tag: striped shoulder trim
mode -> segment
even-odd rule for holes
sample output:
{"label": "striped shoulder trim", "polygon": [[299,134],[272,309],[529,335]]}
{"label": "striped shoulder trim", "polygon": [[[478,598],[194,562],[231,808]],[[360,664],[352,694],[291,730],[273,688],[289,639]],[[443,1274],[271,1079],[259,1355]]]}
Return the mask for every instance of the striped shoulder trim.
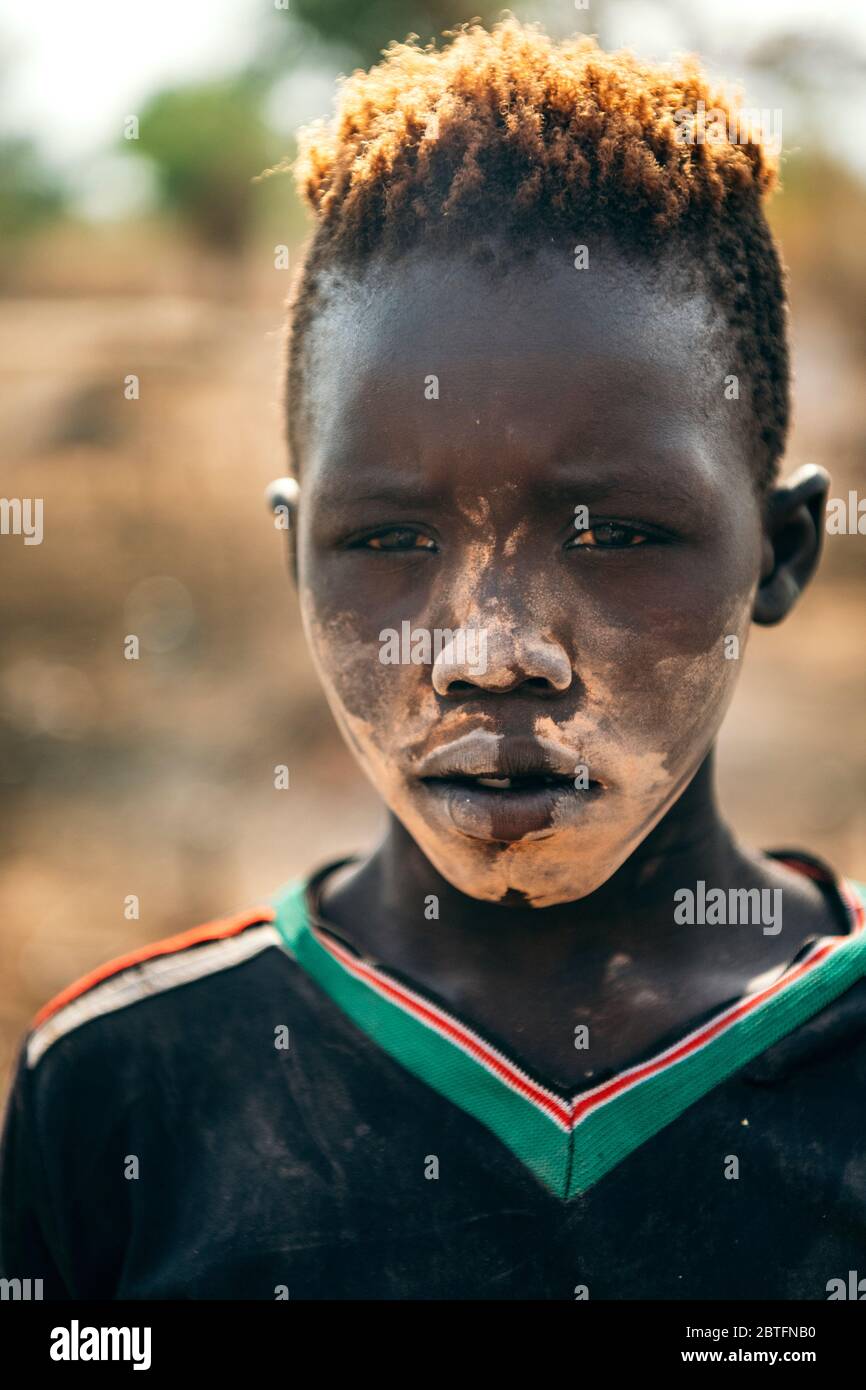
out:
{"label": "striped shoulder trim", "polygon": [[142,999],[238,964],[272,945],[281,944],[274,923],[274,909],[267,904],[229,918],[216,920],[145,946],[108,961],[66,987],[45,1004],[33,1018],[27,1044],[27,1065],[32,1068],[54,1041],[92,1019],[130,1005]]}

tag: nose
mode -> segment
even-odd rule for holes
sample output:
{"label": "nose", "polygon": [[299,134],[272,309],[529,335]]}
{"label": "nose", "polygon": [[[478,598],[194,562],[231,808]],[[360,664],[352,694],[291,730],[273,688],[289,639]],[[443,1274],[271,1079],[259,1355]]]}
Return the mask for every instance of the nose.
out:
{"label": "nose", "polygon": [[438,695],[455,698],[474,690],[505,694],[520,689],[543,696],[550,696],[568,690],[573,678],[572,664],[560,642],[537,631],[521,632],[500,620],[491,624],[457,630],[451,641],[443,644],[433,664],[432,683]]}

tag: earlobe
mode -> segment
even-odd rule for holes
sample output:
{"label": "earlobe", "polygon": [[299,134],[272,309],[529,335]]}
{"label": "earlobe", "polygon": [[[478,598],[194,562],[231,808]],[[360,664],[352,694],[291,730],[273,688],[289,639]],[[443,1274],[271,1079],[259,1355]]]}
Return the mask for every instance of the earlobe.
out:
{"label": "earlobe", "polygon": [[825,511],[830,479],[826,470],[813,465],[806,465],[795,472],[790,479],[772,492],[767,502],[761,577],[753,609],[753,621],[760,625],[774,625],[786,617],[816,570],[823,542]]}
{"label": "earlobe", "polygon": [[274,514],[276,528],[285,530],[287,535],[289,566],[293,579],[297,584],[297,562],[296,527],[300,488],[296,479],[287,476],[276,479],[266,488],[265,497],[268,507]]}

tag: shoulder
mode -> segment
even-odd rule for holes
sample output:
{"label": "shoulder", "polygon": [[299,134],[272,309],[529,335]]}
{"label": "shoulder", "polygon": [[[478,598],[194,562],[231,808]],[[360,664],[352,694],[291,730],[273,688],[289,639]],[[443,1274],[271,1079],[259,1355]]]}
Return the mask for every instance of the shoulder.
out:
{"label": "shoulder", "polygon": [[51,1071],[59,1058],[107,1049],[116,1044],[139,1044],[158,1030],[167,1042],[173,1027],[183,1018],[188,1037],[191,1018],[201,1023],[216,1009],[224,1009],[234,994],[246,995],[243,966],[260,960],[271,950],[289,962],[277,925],[274,906],[265,903],[238,914],[206,923],[107,961],[67,986],[41,1008],[31,1022],[23,1043],[23,1061],[28,1071],[44,1070],[44,1060],[51,1058]]}
{"label": "shoulder", "polygon": [[261,1071],[262,1041],[290,1012],[293,1022],[300,970],[283,944],[274,905],[264,904],[230,917],[206,923],[110,960],[69,985],[38,1011],[20,1045],[0,1138],[0,1269],[42,1270],[43,1252],[48,1286],[78,1291],[76,1297],[111,1296],[138,1219],[160,1221],[160,1211],[138,1195],[140,1185],[117,1180],[132,1156],[161,1177],[156,1189],[168,1191],[178,1156],[192,1149],[198,1136],[205,1145],[221,1098],[245,1097]]}
{"label": "shoulder", "polygon": [[866,883],[834,874],[832,880],[848,922],[848,933],[814,937],[787,972],[800,986],[806,1014],[791,1032],[749,1063],[744,1072],[749,1080],[772,1081],[802,1068],[814,1068],[830,1084],[833,1095],[832,1081],[838,1075],[843,1094],[860,1106],[866,1079]]}

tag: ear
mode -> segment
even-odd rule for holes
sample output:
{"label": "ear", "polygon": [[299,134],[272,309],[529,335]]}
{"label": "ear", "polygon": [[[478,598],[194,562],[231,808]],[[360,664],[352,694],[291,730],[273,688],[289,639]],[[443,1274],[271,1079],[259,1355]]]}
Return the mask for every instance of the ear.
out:
{"label": "ear", "polygon": [[824,468],[806,464],[770,494],[766,506],[761,577],[753,609],[753,621],[760,625],[774,625],[786,617],[816,570],[823,543],[825,513],[830,477]]}
{"label": "ear", "polygon": [[289,568],[293,580],[297,585],[297,556],[296,535],[297,515],[300,491],[298,482],[292,477],[283,477],[277,479],[268,486],[265,493],[266,503],[275,516],[275,527],[286,530]]}

